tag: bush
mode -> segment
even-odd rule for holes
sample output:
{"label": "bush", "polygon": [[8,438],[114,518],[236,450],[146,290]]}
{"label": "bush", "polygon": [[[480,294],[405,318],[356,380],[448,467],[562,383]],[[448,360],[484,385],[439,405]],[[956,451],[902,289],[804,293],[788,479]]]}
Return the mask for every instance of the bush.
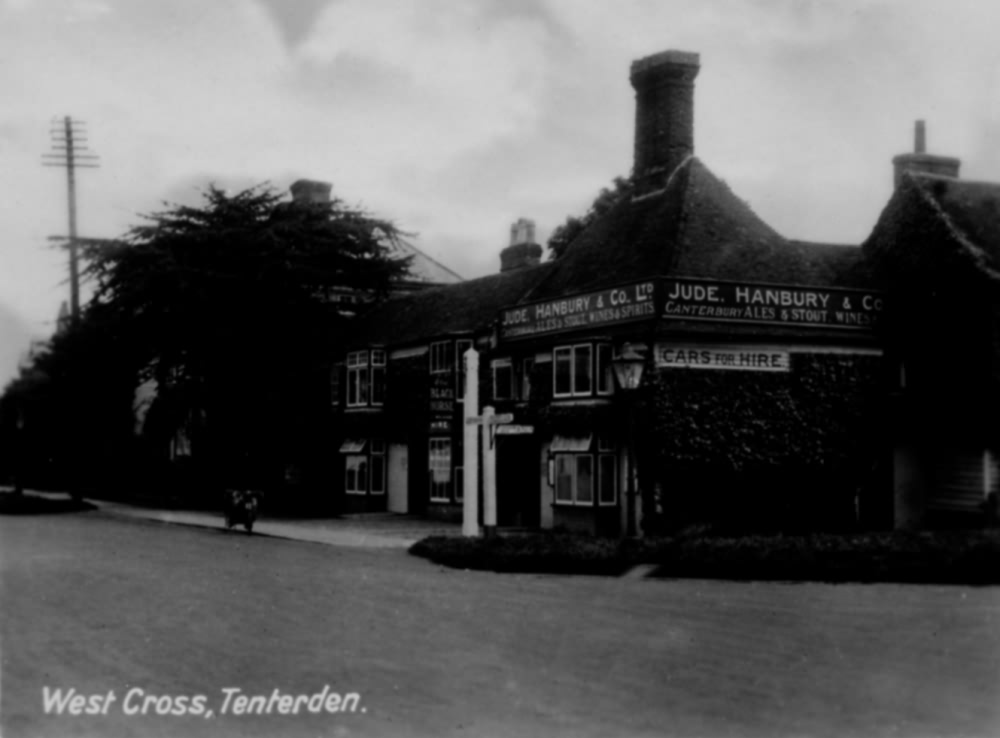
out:
{"label": "bush", "polygon": [[415,544],[409,552],[450,567],[508,572],[538,572],[619,575],[642,563],[657,566],[652,576],[776,580],[808,580],[838,582],[920,582],[975,584],[1000,584],[1000,531],[981,531],[858,534],[852,535],[817,534],[796,536],[719,536],[706,531],[688,531],[673,538],[611,539],[566,533],[553,533],[485,538],[430,537]]}

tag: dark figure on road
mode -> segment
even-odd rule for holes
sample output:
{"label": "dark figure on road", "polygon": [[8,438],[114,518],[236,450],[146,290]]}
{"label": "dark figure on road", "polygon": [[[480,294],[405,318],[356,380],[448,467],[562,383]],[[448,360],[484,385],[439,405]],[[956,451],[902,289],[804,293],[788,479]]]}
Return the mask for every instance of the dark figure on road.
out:
{"label": "dark figure on road", "polygon": [[259,501],[259,493],[253,490],[242,489],[238,490],[229,489],[225,491],[224,512],[227,529],[239,524],[243,525],[247,533],[251,533],[256,518]]}

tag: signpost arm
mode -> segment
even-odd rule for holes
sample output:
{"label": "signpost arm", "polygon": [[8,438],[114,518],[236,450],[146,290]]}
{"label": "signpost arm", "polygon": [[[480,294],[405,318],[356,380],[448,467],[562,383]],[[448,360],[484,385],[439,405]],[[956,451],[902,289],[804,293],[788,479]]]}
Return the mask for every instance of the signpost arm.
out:
{"label": "signpost arm", "polygon": [[482,436],[483,444],[483,523],[486,536],[494,534],[496,527],[496,454],[494,433],[495,425],[492,421],[495,414],[494,408],[490,405],[483,408]]}
{"label": "signpost arm", "polygon": [[478,370],[479,354],[473,347],[464,353],[465,371],[464,417],[463,434],[463,526],[462,531],[464,536],[474,537],[479,535],[478,511],[479,495],[479,465],[478,426],[468,421],[478,417],[479,409],[479,374]]}

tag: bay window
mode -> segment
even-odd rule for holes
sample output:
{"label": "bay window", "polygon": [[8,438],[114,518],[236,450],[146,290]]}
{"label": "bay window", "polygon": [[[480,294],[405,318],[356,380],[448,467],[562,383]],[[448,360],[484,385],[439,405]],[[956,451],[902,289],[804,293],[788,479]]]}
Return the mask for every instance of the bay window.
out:
{"label": "bay window", "polygon": [[617,461],[613,446],[607,439],[599,438],[595,445],[591,436],[580,438],[565,438],[557,436],[554,440],[551,449],[553,453],[553,478],[549,481],[555,486],[555,504],[560,505],[591,506],[612,506],[617,504]]}

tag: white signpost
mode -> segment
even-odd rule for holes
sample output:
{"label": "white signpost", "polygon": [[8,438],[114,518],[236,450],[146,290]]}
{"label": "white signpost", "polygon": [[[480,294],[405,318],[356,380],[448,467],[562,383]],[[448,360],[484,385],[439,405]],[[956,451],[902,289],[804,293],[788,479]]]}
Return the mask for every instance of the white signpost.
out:
{"label": "white signpost", "polygon": [[[481,416],[471,415],[467,405],[465,421],[466,427],[466,439],[471,435],[475,435],[477,426],[481,427],[483,462],[483,525],[487,535],[493,535],[496,527],[496,452],[494,436],[498,429],[513,421],[513,413],[495,414],[493,406],[485,406]],[[474,533],[467,533],[463,524],[463,534],[468,535],[477,535],[478,531]],[[469,506],[467,501],[463,510],[468,512]],[[468,440],[465,448],[469,447]],[[468,459],[468,450],[465,457]],[[468,480],[466,488],[468,491]]]}
{"label": "white signpost", "polygon": [[485,406],[483,410],[482,418],[483,472],[483,523],[485,535],[490,536],[494,534],[496,529],[496,450],[493,435],[497,421],[504,416],[496,416],[492,406]]}
{"label": "white signpost", "polygon": [[501,429],[507,427],[513,429],[506,434],[527,433],[533,432],[532,426],[507,426],[515,420],[512,413],[496,414],[492,406],[486,406],[480,416],[478,409],[478,374],[479,354],[473,347],[464,353],[466,376],[464,403],[463,465],[464,469],[463,504],[463,536],[474,537],[480,534],[478,521],[479,485],[479,439],[481,430],[483,461],[483,526],[487,535],[492,535],[496,528],[496,450],[494,440],[495,433],[504,433]]}
{"label": "white signpost", "polygon": [[463,527],[462,531],[464,536],[474,537],[479,535],[478,510],[479,464],[478,441],[479,437],[478,430],[474,422],[479,417],[478,376],[479,354],[474,348],[469,348],[464,355],[466,381],[465,385],[464,406],[465,423],[463,434],[463,467],[464,471],[463,488]]}

